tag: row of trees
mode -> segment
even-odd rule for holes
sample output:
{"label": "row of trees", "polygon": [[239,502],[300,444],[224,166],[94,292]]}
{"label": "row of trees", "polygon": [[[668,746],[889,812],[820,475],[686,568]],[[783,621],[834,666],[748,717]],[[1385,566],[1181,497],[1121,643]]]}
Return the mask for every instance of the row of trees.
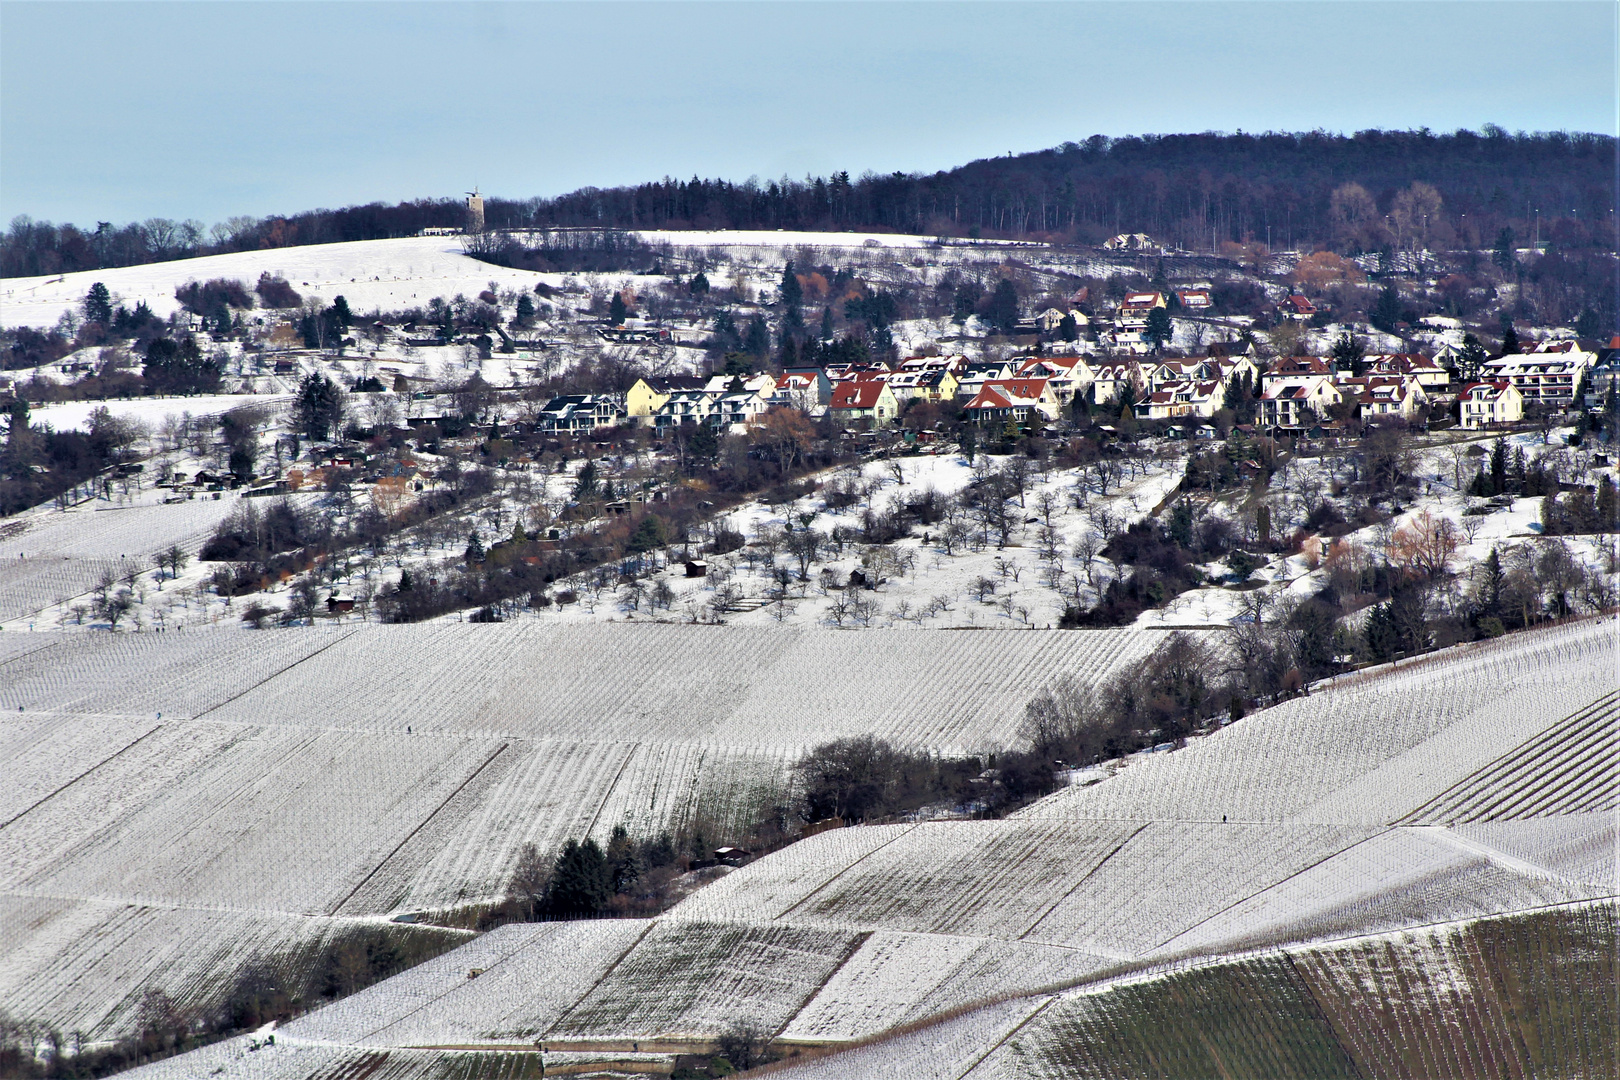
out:
{"label": "row of trees", "polygon": [[[875,229],[950,235],[1055,236],[1094,242],[1117,232],[1144,231],[1191,249],[1206,249],[1213,237],[1231,242],[1258,240],[1298,247],[1321,242],[1373,250],[1369,228],[1414,229],[1470,247],[1490,247],[1503,225],[1570,247],[1613,246],[1607,212],[1613,207],[1613,136],[1563,133],[1512,134],[1488,124],[1481,132],[1382,131],[1142,136],[1112,139],[1099,135],[1034,153],[982,160],[931,175],[892,173],[743,182],[668,178],[631,187],[588,188],[552,199],[487,199],[485,217],[491,229],[553,229],[557,227]],[[51,274],[233,251],[412,235],[427,227],[460,227],[467,215],[458,199],[426,199],[256,219],[237,217],[213,226],[156,218],[119,227],[103,222],[88,228],[15,218],[0,239],[0,277]],[[569,244],[548,240],[539,244],[547,269],[573,269]],[[1444,211],[1427,212],[1431,201],[1419,184],[1443,197]],[[1341,191],[1348,180],[1368,198]]]}

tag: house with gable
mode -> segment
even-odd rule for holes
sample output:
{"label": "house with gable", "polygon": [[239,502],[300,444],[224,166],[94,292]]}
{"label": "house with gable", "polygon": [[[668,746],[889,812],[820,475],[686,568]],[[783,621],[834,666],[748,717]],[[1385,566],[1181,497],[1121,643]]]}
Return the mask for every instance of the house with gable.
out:
{"label": "house with gable", "polygon": [[1171,419],[1192,417],[1209,418],[1221,407],[1224,396],[1224,389],[1218,380],[1183,379],[1162,383],[1133,408],[1138,419]]}
{"label": "house with gable", "polygon": [[964,408],[965,417],[977,423],[1004,422],[1009,420],[1024,424],[1037,416],[1048,422],[1057,420],[1060,412],[1058,400],[1047,379],[1039,378],[1029,379],[1012,378],[991,380],[984,383]]}
{"label": "house with gable", "polygon": [[854,425],[864,422],[873,427],[883,426],[893,421],[899,414],[899,404],[887,382],[874,379],[853,379],[835,384],[827,412],[836,420],[847,425]]}
{"label": "house with gable", "polygon": [[1259,424],[1263,427],[1302,430],[1326,416],[1329,410],[1342,400],[1342,395],[1326,374],[1272,380],[1270,376],[1257,403]]}
{"label": "house with gable", "polygon": [[707,381],[704,377],[692,375],[677,375],[638,379],[627,393],[625,402],[627,415],[638,423],[651,424],[653,415],[677,392],[702,390]]}
{"label": "house with gable", "polygon": [[1461,426],[1468,429],[1481,429],[1520,422],[1524,414],[1524,397],[1507,379],[1489,381],[1477,381],[1464,386],[1458,397]]}

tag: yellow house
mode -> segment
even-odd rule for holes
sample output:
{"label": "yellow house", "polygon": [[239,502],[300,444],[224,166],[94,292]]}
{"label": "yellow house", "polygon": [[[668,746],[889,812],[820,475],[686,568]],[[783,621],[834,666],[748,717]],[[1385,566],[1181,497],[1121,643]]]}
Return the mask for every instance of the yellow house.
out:
{"label": "yellow house", "polygon": [[633,422],[644,424],[652,424],[652,416],[668,402],[672,394],[679,391],[703,390],[706,382],[704,378],[697,376],[669,376],[638,379],[626,394],[626,412]]}

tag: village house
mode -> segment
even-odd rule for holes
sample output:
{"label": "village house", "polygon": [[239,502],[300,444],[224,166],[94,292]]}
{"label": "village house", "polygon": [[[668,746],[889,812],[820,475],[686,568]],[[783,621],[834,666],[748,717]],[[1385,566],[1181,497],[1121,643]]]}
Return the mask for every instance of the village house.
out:
{"label": "village house", "polygon": [[1120,401],[1127,392],[1141,394],[1146,386],[1146,379],[1142,364],[1133,360],[1103,362],[1092,367],[1093,378],[1090,386],[1095,404],[1104,404]]}
{"label": "village house", "polygon": [[1272,381],[1268,375],[1266,386],[1258,401],[1260,426],[1267,428],[1302,429],[1326,416],[1331,408],[1342,400],[1341,394],[1327,375],[1313,375]]}
{"label": "village house", "polygon": [[1459,394],[1460,426],[1469,429],[1481,429],[1522,421],[1524,413],[1524,399],[1522,394],[1506,379],[1469,383]]}
{"label": "village house", "polygon": [[1420,417],[1426,413],[1430,398],[1415,378],[1397,375],[1369,375],[1360,377],[1336,377],[1335,384],[1342,396],[1356,403],[1358,417],[1364,421],[1397,417],[1410,421]]}
{"label": "village house", "polygon": [[1363,358],[1367,374],[1410,377],[1415,380],[1431,398],[1437,394],[1445,394],[1449,388],[1450,375],[1446,368],[1432,359],[1421,354],[1411,353],[1407,354],[1369,354]]}
{"label": "village house", "polygon": [[653,415],[653,423],[659,435],[663,436],[671,429],[690,422],[696,424],[709,423],[714,412],[716,397],[702,388],[690,390],[678,390],[669,394]]}
{"label": "village house", "polygon": [[1220,381],[1185,379],[1163,383],[1133,408],[1138,419],[1172,419],[1190,417],[1210,418],[1221,407],[1224,391]]}
{"label": "village house", "polygon": [[958,399],[971,400],[987,381],[1012,377],[1015,370],[1013,363],[1002,361],[985,361],[965,365],[959,374],[956,395]]}
{"label": "village house", "polygon": [[1080,356],[1043,356],[1027,358],[1017,369],[1015,377],[1021,379],[1046,378],[1061,406],[1067,408],[1075,397],[1092,384],[1094,376],[1091,366]]}
{"label": "village house", "polygon": [[1278,361],[1260,378],[1262,389],[1284,382],[1315,377],[1329,378],[1334,374],[1333,367],[1321,358],[1307,355],[1289,357]]}
{"label": "village house", "polygon": [[1128,293],[1121,304],[1116,322],[1120,327],[1140,327],[1146,325],[1149,313],[1156,308],[1166,307],[1166,298],[1161,292]]}
{"label": "village house", "polygon": [[643,424],[651,423],[652,416],[657,413],[675,392],[701,390],[707,381],[702,376],[668,376],[638,379],[626,394],[626,412],[628,416]]}
{"label": "village house", "polygon": [[869,380],[851,380],[839,383],[834,388],[828,411],[837,420],[848,426],[864,421],[875,427],[882,426],[890,422],[899,414],[899,404],[886,381]]}
{"label": "village house", "polygon": [[1281,317],[1296,322],[1303,322],[1307,321],[1317,314],[1319,309],[1316,304],[1301,294],[1294,293],[1287,296],[1278,306],[1278,312]]}
{"label": "village house", "polygon": [[1060,412],[1059,402],[1048,381],[1042,378],[1028,379],[992,379],[983,384],[975,396],[964,408],[965,417],[978,423],[1003,422],[1009,419],[1019,423],[1027,422],[1037,415],[1045,421],[1056,421]]}
{"label": "village house", "polygon": [[786,370],[776,384],[770,397],[771,404],[794,408],[806,413],[818,412],[830,402],[832,394],[832,384],[825,372],[819,368],[796,368]]}
{"label": "village house", "polygon": [[536,417],[537,426],[546,431],[574,433],[587,432],[613,426],[624,418],[625,413],[617,397],[613,395],[563,395],[552,398]]}
{"label": "village house", "polygon": [[1182,289],[1176,290],[1176,296],[1182,308],[1195,312],[1209,309],[1213,304],[1211,290],[1199,288],[1197,289]]}

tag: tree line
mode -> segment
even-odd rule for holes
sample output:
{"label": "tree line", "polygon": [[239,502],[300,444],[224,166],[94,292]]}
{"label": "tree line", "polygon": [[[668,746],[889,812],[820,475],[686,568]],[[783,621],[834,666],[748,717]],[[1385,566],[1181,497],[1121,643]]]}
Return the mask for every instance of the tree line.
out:
{"label": "tree line", "polygon": [[[1046,238],[1092,243],[1119,232],[1144,232],[1190,249],[1256,241],[1295,248],[1348,241],[1344,198],[1335,206],[1334,193],[1350,182],[1370,193],[1379,219],[1421,206],[1396,201],[1416,183],[1431,186],[1443,199],[1443,238],[1466,247],[1490,247],[1503,229],[1570,248],[1612,247],[1614,137],[1587,133],[1512,133],[1487,124],[1480,132],[1393,131],[1145,135],[1113,139],[1099,135],[1036,152],[985,159],[933,174],[889,173],[742,181],[670,178],[617,188],[586,188],[552,198],[487,199],[485,218],[490,229],[539,229],[559,227],[857,229],[1003,238]],[[20,215],[0,237],[0,277],[42,275],[236,251],[416,235],[422,228],[463,226],[467,212],[459,200],[445,198],[313,210],[261,219],[239,217],[214,225],[157,218],[127,224],[55,225]]]}

